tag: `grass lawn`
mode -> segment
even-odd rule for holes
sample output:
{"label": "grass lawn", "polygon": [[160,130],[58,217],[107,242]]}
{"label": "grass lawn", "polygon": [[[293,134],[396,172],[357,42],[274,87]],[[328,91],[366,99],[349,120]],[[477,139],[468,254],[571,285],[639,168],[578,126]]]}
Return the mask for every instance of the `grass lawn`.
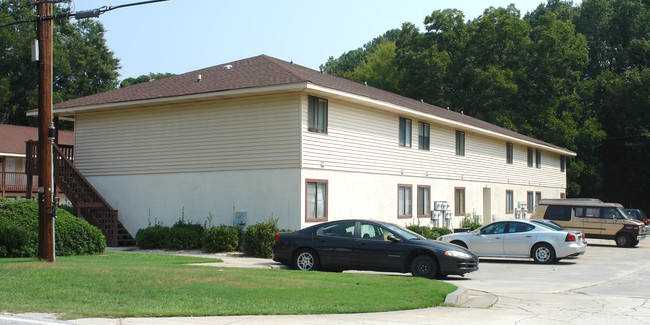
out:
{"label": "grass lawn", "polygon": [[415,277],[260,269],[221,268],[208,266],[191,266],[186,263],[215,262],[210,259],[162,254],[107,252],[103,255],[58,257],[56,263],[48,263],[29,258],[0,258],[0,310],[12,313],[35,312],[56,313],[63,319],[98,317],[116,318],[127,317],[202,316],[229,315],[302,314],[374,312],[432,307],[442,303],[447,294],[455,290],[455,286],[443,282]]}

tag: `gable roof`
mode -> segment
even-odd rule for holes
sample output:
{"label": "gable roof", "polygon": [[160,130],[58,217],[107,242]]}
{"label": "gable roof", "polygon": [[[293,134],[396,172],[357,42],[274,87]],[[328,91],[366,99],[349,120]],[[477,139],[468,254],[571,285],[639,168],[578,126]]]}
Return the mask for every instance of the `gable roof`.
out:
{"label": "gable roof", "polygon": [[[38,140],[38,128],[33,127],[19,126],[14,125],[0,124],[0,156],[25,156],[26,145],[26,141],[31,140]],[[71,131],[59,131],[59,143],[66,145],[74,145],[74,133]]]}
{"label": "gable roof", "polygon": [[54,113],[68,111],[86,107],[90,109],[98,105],[104,107],[113,104],[117,106],[131,102],[177,98],[192,95],[207,94],[264,87],[298,84],[311,84],[333,90],[397,106],[452,122],[462,128],[463,126],[548,148],[566,155],[576,156],[575,152],[518,133],[463,114],[358,83],[264,55],[253,57],[140,84],[113,90],[60,103],[54,106]]}

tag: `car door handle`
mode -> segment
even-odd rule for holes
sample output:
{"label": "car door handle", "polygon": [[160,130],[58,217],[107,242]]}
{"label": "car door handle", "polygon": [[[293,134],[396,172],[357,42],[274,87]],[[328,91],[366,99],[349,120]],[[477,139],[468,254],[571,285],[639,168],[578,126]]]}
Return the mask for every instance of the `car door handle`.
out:
{"label": "car door handle", "polygon": [[526,238],[532,238],[532,236],[531,235],[527,235]]}

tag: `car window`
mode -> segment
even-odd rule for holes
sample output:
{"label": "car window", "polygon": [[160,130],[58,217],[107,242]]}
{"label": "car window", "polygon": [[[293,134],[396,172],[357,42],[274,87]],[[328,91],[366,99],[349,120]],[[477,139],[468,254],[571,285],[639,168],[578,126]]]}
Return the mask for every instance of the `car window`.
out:
{"label": "car window", "polygon": [[356,222],[352,221],[353,222],[345,222],[332,224],[324,226],[318,229],[317,235],[338,237],[353,238],[354,236],[354,230]]}
{"label": "car window", "polygon": [[518,222],[509,222],[508,231],[508,233],[514,233],[527,232],[533,230],[535,227],[532,225],[526,223]]}
{"label": "car window", "polygon": [[506,229],[507,222],[499,222],[488,225],[481,229],[481,234],[497,234],[504,233]]}
{"label": "car window", "polygon": [[384,224],[389,230],[396,234],[400,235],[404,238],[410,240],[419,240],[424,239],[424,237],[408,229],[403,228],[393,224],[390,224],[386,223],[388,224]]}
{"label": "car window", "polygon": [[600,212],[600,208],[590,208],[578,207],[580,208],[576,208],[575,212],[577,217],[595,218],[599,218],[601,217]]}
{"label": "car window", "polygon": [[571,220],[571,218],[572,208],[568,206],[563,206],[549,205],[545,213],[544,218],[544,219],[553,220],[560,220],[567,221]]}
{"label": "car window", "polygon": [[566,231],[567,229],[565,227],[561,226],[556,223],[552,221],[546,220],[536,220],[534,219],[530,221],[541,226],[545,227],[549,229],[560,231]]}
{"label": "car window", "polygon": [[369,240],[388,241],[387,237],[390,235],[395,235],[391,231],[383,227],[374,224],[364,223],[362,221],[360,229],[361,238]]}

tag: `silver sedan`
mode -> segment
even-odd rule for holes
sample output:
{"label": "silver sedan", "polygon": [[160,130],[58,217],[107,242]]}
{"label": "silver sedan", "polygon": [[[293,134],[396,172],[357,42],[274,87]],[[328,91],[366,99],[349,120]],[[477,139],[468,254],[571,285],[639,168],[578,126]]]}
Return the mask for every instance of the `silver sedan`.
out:
{"label": "silver sedan", "polygon": [[540,263],[552,263],[562,258],[583,255],[587,246],[582,233],[568,230],[558,225],[538,220],[518,220],[504,220],[491,223],[468,233],[458,233],[441,236],[437,240],[455,244],[468,249],[480,257],[510,257],[531,258]]}

